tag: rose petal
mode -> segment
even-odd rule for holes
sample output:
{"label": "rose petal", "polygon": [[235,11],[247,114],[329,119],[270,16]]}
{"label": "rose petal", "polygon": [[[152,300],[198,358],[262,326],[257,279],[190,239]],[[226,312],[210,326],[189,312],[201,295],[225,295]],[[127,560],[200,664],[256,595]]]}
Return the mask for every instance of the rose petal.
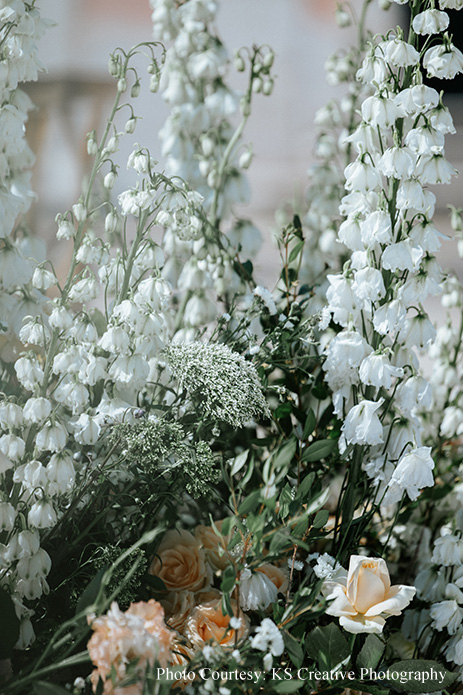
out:
{"label": "rose petal", "polygon": [[402,585],[396,585],[391,587],[389,591],[386,595],[385,600],[377,604],[370,607],[365,613],[366,617],[374,616],[383,613],[390,615],[399,615],[404,608],[411,602],[416,592],[416,588],[412,586]]}
{"label": "rose petal", "polygon": [[327,600],[333,600],[326,610],[327,614],[338,617],[339,616],[357,615],[357,610],[354,608],[346,595],[346,589],[342,585],[333,582],[331,585],[331,592],[327,597],[326,595]]}
{"label": "rose petal", "polygon": [[355,618],[351,618],[346,616],[341,616],[339,620],[341,626],[347,631],[351,633],[374,633],[381,634],[385,623],[384,619],[380,617],[376,617],[368,619],[361,615],[359,615]]}

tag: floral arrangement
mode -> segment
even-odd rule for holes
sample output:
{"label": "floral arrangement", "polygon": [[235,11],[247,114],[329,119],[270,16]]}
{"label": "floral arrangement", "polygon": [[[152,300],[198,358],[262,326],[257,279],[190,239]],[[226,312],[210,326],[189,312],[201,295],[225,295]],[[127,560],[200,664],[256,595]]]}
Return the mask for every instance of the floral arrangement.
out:
{"label": "floral arrangement", "polygon": [[[459,280],[441,270],[435,256],[444,237],[433,222],[436,198],[429,186],[449,183],[456,172],[445,157],[445,137],[456,131],[444,97],[429,83],[432,78],[450,80],[463,71],[463,56],[449,34],[450,12],[463,9],[462,0],[394,0],[409,7],[409,24],[380,35],[367,27],[371,1],[337,4],[338,24],[358,24],[358,45],[327,61],[329,83],[347,83],[346,97],[318,111],[317,164],[311,168],[307,197],[297,208],[281,208],[278,241],[282,265],[275,288],[257,284],[252,261],[262,240],[255,225],[234,212],[250,196],[245,172],[252,162],[252,146],[243,139],[254,100],[272,95],[275,54],[267,45],[238,50],[231,60],[215,28],[216,0],[151,0],[153,34],[131,50],[116,49],[108,61],[116,96],[103,133],[89,132],[86,145],[93,164],[78,201],[56,215],[58,243],[72,250],[67,276],[59,278],[42,245],[21,217],[34,198],[29,186],[33,157],[23,134],[30,103],[20,84],[36,79],[41,67],[36,43],[50,22],[40,16],[40,3],[15,0],[0,7],[1,57],[0,272],[2,393],[0,403],[0,683],[4,695],[219,693],[440,693],[461,693],[463,674],[462,353],[463,289]],[[170,110],[157,142],[135,144],[126,164],[118,156],[121,138],[133,137],[137,124],[136,98],[144,87],[163,98]],[[443,309],[453,312],[441,326],[433,326],[424,306],[428,295],[441,295]],[[462,255],[463,210],[451,207],[451,223]],[[133,174],[133,185],[115,195],[120,165]],[[231,69],[243,74],[241,92],[228,86]],[[425,355],[434,365],[429,380],[419,362]]]}

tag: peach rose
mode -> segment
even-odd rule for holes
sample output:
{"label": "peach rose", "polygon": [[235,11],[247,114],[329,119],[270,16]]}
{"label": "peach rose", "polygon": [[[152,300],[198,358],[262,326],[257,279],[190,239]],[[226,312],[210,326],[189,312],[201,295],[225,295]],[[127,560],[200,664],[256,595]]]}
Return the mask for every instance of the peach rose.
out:
{"label": "peach rose", "polygon": [[149,573],[158,576],[164,583],[169,591],[178,591],[187,590],[195,592],[209,586],[211,577],[209,567],[207,566],[205,553],[198,541],[191,533],[185,530],[171,530],[166,533],[150,566]]}
{"label": "peach rose", "polygon": [[[247,635],[249,631],[249,619],[240,611],[239,615],[240,625],[237,629],[230,627],[231,616],[223,614],[220,601],[213,600],[199,605],[195,607],[187,618],[185,625],[185,636],[190,642],[194,649],[201,649],[208,643],[218,644],[224,648],[234,649],[236,634],[239,641],[243,640]],[[232,600],[232,607],[236,611],[236,603]]]}
{"label": "peach rose", "polygon": [[368,632],[381,633],[387,617],[400,614],[403,609],[410,603],[417,591],[414,586],[399,585],[391,586],[388,568],[384,560],[380,559],[353,555],[350,559],[349,569],[347,575],[339,581],[326,581],[323,586],[322,592],[331,603],[327,608],[326,613],[340,618],[340,625],[349,632],[353,633]]}
{"label": "peach rose", "polygon": [[283,594],[287,591],[288,587],[288,572],[284,569],[270,563],[266,563],[256,568],[256,571],[260,572],[266,575],[273,583],[276,587],[278,592]]}
{"label": "peach rose", "polygon": [[168,626],[177,631],[183,633],[184,624],[187,616],[196,605],[208,601],[221,599],[221,593],[216,589],[211,588],[195,593],[188,591],[175,592],[175,591],[170,592],[164,597],[160,601],[165,611]]}
{"label": "peach rose", "polygon": [[[226,551],[230,536],[223,537],[216,534],[212,526],[198,525],[195,529],[195,536],[198,540],[205,551],[207,560],[215,570],[224,570],[229,563],[228,555]],[[221,531],[223,520],[215,522],[216,528]],[[219,553],[219,548],[223,549],[224,553]]]}
{"label": "peach rose", "polygon": [[[152,599],[147,602],[132,603],[127,611],[122,612],[114,601],[106,614],[89,621],[94,632],[88,643],[89,655],[96,668],[90,677],[95,691],[100,677],[104,682],[104,694],[111,695],[116,692],[125,695],[139,695],[143,688],[143,675],[148,664],[152,665],[156,662],[165,667],[171,657],[170,652],[174,633],[165,626],[163,607],[156,601]],[[131,662],[137,661],[136,669],[140,676],[140,683],[124,687],[123,682],[126,676],[127,666]],[[114,690],[112,678],[108,678],[112,671],[116,673],[118,682]]]}

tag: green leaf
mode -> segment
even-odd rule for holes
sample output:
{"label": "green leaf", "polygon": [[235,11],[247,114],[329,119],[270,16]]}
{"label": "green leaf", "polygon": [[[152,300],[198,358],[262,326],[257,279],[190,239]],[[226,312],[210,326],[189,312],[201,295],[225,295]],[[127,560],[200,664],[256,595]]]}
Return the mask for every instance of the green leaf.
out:
{"label": "green leaf", "polygon": [[367,684],[361,681],[354,680],[349,681],[345,683],[348,684],[349,688],[353,690],[358,691],[367,695],[390,695],[390,689],[385,689],[380,687],[376,685],[372,685],[368,682]]}
{"label": "green leaf", "polygon": [[301,642],[292,635],[287,631],[283,631],[283,636],[286,649],[291,660],[296,668],[300,668],[304,660],[304,651]]}
{"label": "green leaf", "polygon": [[76,608],[76,615],[82,612],[95,602],[99,593],[102,580],[104,575],[108,569],[108,567],[102,567],[88,584],[78,600]]}
{"label": "green leaf", "polygon": [[315,428],[316,424],[316,418],[314,412],[311,407],[308,412],[304,426],[303,434],[301,439],[306,440],[310,436]]}
{"label": "green leaf", "polygon": [[255,509],[261,501],[261,490],[255,490],[243,500],[239,506],[238,511],[240,515],[244,515]]}
{"label": "green leaf", "polygon": [[323,627],[317,627],[309,633],[306,639],[306,651],[310,657],[316,660],[322,670],[326,668],[329,670],[347,658],[350,654],[349,644],[343,635],[340,628],[333,622],[328,625]]}
{"label": "green leaf", "polygon": [[294,456],[297,446],[297,440],[294,438],[292,438],[279,449],[275,456],[273,460],[273,466],[274,470],[278,470],[284,466],[288,466],[292,460]]}
{"label": "green leaf", "polygon": [[225,570],[222,578],[221,585],[221,591],[224,593],[230,593],[233,589],[235,585],[236,579],[235,571],[233,566],[229,565]]}
{"label": "green leaf", "polygon": [[8,658],[12,652],[13,648],[19,637],[20,626],[20,622],[16,614],[13,602],[9,594],[2,588],[0,588],[0,614],[1,618],[0,641],[0,659]]}
{"label": "green leaf", "polygon": [[230,476],[236,475],[241,469],[245,464],[248,458],[249,450],[246,450],[233,459],[230,468]]}
{"label": "green leaf", "polygon": [[356,664],[358,668],[370,668],[375,669],[379,664],[385,649],[385,644],[382,639],[375,634],[369,634],[367,637],[365,642],[357,657]]}
{"label": "green leaf", "polygon": [[273,681],[272,690],[277,693],[294,693],[304,686],[304,681],[290,679],[277,682]]}
{"label": "green leaf", "polygon": [[69,695],[69,691],[55,684],[43,681],[37,681],[33,683],[33,691],[34,695]]}
{"label": "green leaf", "polygon": [[323,439],[315,442],[308,446],[304,451],[302,457],[303,461],[311,462],[315,462],[320,460],[328,456],[336,447],[338,441],[334,440]]}
{"label": "green leaf", "polygon": [[408,693],[430,693],[443,690],[447,688],[454,683],[458,676],[458,674],[450,672],[438,662],[430,660],[404,660],[394,664],[388,668],[388,672],[389,676],[387,680],[396,690]]}
{"label": "green leaf", "polygon": [[303,248],[304,246],[304,240],[302,240],[295,244],[295,245],[291,251],[289,257],[288,262],[290,263],[294,261],[297,257]]}
{"label": "green leaf", "polygon": [[323,509],[319,511],[318,511],[312,524],[313,528],[318,529],[323,528],[326,524],[328,520],[329,516],[329,511],[324,509]]}
{"label": "green leaf", "polygon": [[311,488],[315,478],[315,474],[316,473],[312,472],[306,475],[299,486],[298,491],[298,497],[304,499],[308,494]]}
{"label": "green leaf", "polygon": [[281,419],[291,414],[293,407],[292,403],[288,401],[288,402],[283,403],[278,406],[273,413],[275,419]]}

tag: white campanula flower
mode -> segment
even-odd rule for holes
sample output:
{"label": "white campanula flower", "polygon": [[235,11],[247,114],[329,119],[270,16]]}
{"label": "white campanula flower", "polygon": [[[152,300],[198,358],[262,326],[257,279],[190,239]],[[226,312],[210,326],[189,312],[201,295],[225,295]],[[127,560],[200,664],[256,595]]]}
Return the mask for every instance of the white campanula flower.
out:
{"label": "white campanula flower", "polygon": [[20,627],[19,637],[15,645],[15,649],[23,650],[27,649],[35,640],[35,635],[32,624],[30,618],[21,618]]}
{"label": "white campanula flower", "polygon": [[269,651],[274,656],[280,656],[284,650],[284,643],[283,638],[276,624],[269,618],[264,618],[261,623],[261,624],[256,627],[255,635],[250,640],[251,647],[260,651]]}
{"label": "white campanula flower", "polygon": [[418,180],[414,179],[408,179],[401,182],[397,192],[397,207],[401,210],[405,210],[414,209],[418,211],[426,211],[426,197],[423,188]]}
{"label": "white campanula flower", "polygon": [[23,419],[23,409],[17,404],[9,402],[2,402],[0,405],[0,427],[5,430],[18,428],[22,425]]}
{"label": "white campanula flower", "polygon": [[361,234],[360,221],[361,217],[358,215],[353,215],[344,220],[340,226],[338,232],[338,237],[340,241],[353,251],[358,250],[364,250],[364,245]]}
{"label": "white campanula flower", "polygon": [[382,244],[389,244],[392,240],[392,224],[390,215],[386,212],[382,210],[376,210],[367,216],[361,223],[361,235],[364,245],[368,248],[372,248],[379,243]]}
{"label": "white campanula flower", "polygon": [[381,84],[386,81],[389,76],[389,69],[382,55],[378,51],[374,51],[366,56],[363,61],[361,67],[357,70],[356,77],[357,80],[365,84],[370,84],[372,83]]}
{"label": "white campanula flower", "polygon": [[5,434],[0,437],[0,452],[10,460],[14,462],[21,460],[25,452],[25,441],[19,436],[12,434]]}
{"label": "white campanula flower", "polygon": [[435,630],[441,631],[445,628],[449,634],[454,635],[463,621],[463,608],[458,604],[456,600],[445,600],[432,605],[430,611],[430,616],[433,621],[432,625]]}
{"label": "white campanula flower", "polygon": [[360,311],[362,307],[362,303],[354,292],[352,287],[353,279],[345,277],[341,275],[328,275],[327,278],[330,284],[326,294],[329,303],[328,307],[333,316],[333,319],[342,326],[347,326],[352,319],[360,315]]}
{"label": "white campanula flower", "polygon": [[51,567],[51,559],[47,552],[42,548],[38,548],[35,554],[23,558],[19,560],[16,570],[19,578],[28,580],[40,576],[44,577],[49,574]]}
{"label": "white campanula flower", "polygon": [[435,541],[431,562],[447,567],[452,566],[460,566],[463,562],[463,539],[460,537],[450,533],[446,533]]}
{"label": "white campanula flower", "polygon": [[48,480],[45,468],[39,460],[32,460],[27,463],[17,467],[14,472],[13,477],[14,482],[22,484],[29,492],[33,492],[38,488],[45,490],[48,484]]}
{"label": "white campanula flower", "polygon": [[439,601],[444,595],[447,584],[447,580],[445,576],[445,571],[441,568],[437,569],[432,566],[427,566],[418,573],[415,579],[415,585],[417,589],[417,596],[432,603]]}
{"label": "white campanula flower", "polygon": [[406,135],[405,139],[406,145],[418,155],[427,155],[430,151],[435,152],[443,152],[445,140],[443,133],[433,127],[428,122],[428,124],[409,130]]}
{"label": "white campanula flower", "polygon": [[48,494],[65,494],[73,489],[75,478],[75,470],[71,455],[65,451],[52,455],[46,467],[46,473],[49,483],[47,490]]}
{"label": "white campanula flower", "polygon": [[50,326],[54,329],[63,330],[71,328],[73,321],[73,316],[71,312],[64,306],[56,304],[53,309],[49,317],[49,322]]}
{"label": "white campanula flower", "polygon": [[420,55],[418,51],[410,44],[403,40],[397,38],[390,41],[384,42],[381,47],[383,51],[386,62],[389,63],[398,68],[414,66],[419,63]]}
{"label": "white campanula flower", "polygon": [[425,253],[435,253],[441,248],[441,239],[449,239],[446,235],[441,232],[427,219],[420,221],[412,227],[409,233],[409,236],[412,242],[415,247],[421,247]]}
{"label": "white campanula flower", "polygon": [[82,413],[73,425],[74,429],[74,437],[78,443],[88,445],[93,445],[98,441],[101,430],[100,419],[98,416],[91,416],[86,413]]}
{"label": "white campanula flower", "polygon": [[338,581],[326,581],[323,586],[322,591],[327,600],[331,602],[326,609],[326,613],[339,618],[340,625],[347,631],[353,633],[382,633],[385,621],[390,616],[399,615],[412,600],[416,591],[415,587],[403,585],[391,585],[389,572],[384,559],[353,555],[350,559],[348,574],[344,580]]}
{"label": "white campanula flower", "polygon": [[463,53],[452,44],[448,45],[441,45],[432,47],[427,50],[423,58],[423,65],[427,72],[427,77],[434,77],[442,79],[453,79],[459,73],[463,72]]}
{"label": "white campanula flower", "polygon": [[64,377],[62,381],[57,386],[54,393],[55,399],[60,403],[62,403],[69,407],[73,414],[76,414],[82,411],[87,405],[90,399],[89,392],[85,385],[77,378],[71,374]]}
{"label": "white campanula flower", "polygon": [[41,318],[26,321],[19,331],[19,337],[22,343],[26,345],[33,345],[44,346],[50,337],[50,331],[44,324]]}
{"label": "white campanula flower", "polygon": [[241,609],[245,611],[264,609],[277,601],[277,588],[273,582],[262,572],[252,572],[247,567],[241,571],[239,586],[240,602]]}
{"label": "white campanula flower", "polygon": [[434,479],[432,471],[434,468],[434,462],[431,457],[431,447],[418,447],[403,456],[400,460],[392,475],[384,502],[385,504],[389,504],[400,501],[405,491],[411,500],[416,500],[423,487],[432,487],[434,484]]}
{"label": "white campanula flower", "polygon": [[341,428],[347,443],[370,445],[375,445],[383,442],[383,427],[379,418],[376,412],[381,406],[384,401],[381,397],[377,402],[368,400],[364,400],[351,408]]}
{"label": "white campanula flower", "polygon": [[422,184],[450,184],[452,176],[457,175],[457,171],[444,157],[441,153],[437,153],[433,154],[425,154],[420,157],[415,172]]}
{"label": "white campanula flower", "polygon": [[374,191],[363,192],[357,191],[353,191],[352,193],[348,194],[341,199],[341,203],[339,207],[339,213],[342,215],[348,215],[357,213],[366,215],[369,214],[378,208],[379,199],[378,194]]}
{"label": "white campanula flower", "polygon": [[382,264],[384,268],[395,271],[399,270],[401,271],[406,270],[413,271],[417,269],[424,254],[423,249],[414,247],[409,239],[387,246],[382,255]]}
{"label": "white campanula flower", "polygon": [[102,349],[113,354],[122,355],[127,355],[130,351],[130,337],[129,335],[123,326],[109,326],[100,339],[98,343]]}
{"label": "white campanula flower", "polygon": [[67,432],[64,426],[57,422],[50,421],[37,433],[35,442],[36,448],[40,451],[49,451],[56,452],[61,451],[65,447],[67,439]]}
{"label": "white campanula flower", "polygon": [[35,288],[43,291],[47,290],[58,282],[56,277],[53,272],[47,270],[41,267],[37,267],[34,271],[32,278],[32,283]]}
{"label": "white campanula flower", "polygon": [[16,516],[16,511],[12,504],[4,501],[0,503],[0,530],[9,532],[13,530]]}
{"label": "white campanula flower", "polygon": [[333,338],[326,349],[326,359],[323,365],[326,375],[326,379],[331,388],[335,391],[345,385],[350,385],[358,383],[358,369],[365,357],[373,351],[364,338],[357,331],[342,331]]}
{"label": "white campanula flower", "polygon": [[381,174],[373,165],[370,160],[364,161],[358,159],[347,166],[344,172],[346,179],[345,185],[347,190],[360,191],[371,191],[381,185]]}
{"label": "white campanula flower", "polygon": [[[394,426],[392,431],[392,435],[389,439],[387,446],[387,453],[390,460],[396,462],[406,453],[408,453],[414,446],[418,447],[422,445],[421,436],[421,424],[419,419],[412,415],[407,418],[398,419],[394,422]],[[391,475],[388,481],[389,483],[394,471],[391,471]]]}
{"label": "white campanula flower", "polygon": [[441,10],[448,9],[453,9],[458,10],[463,9],[463,0],[439,0],[439,6]]}
{"label": "white campanula flower", "polygon": [[381,271],[378,269],[370,267],[366,267],[358,270],[354,274],[354,281],[352,284],[352,289],[359,299],[363,300],[363,305],[364,309],[369,309],[372,302],[376,302],[385,295],[386,291]]}
{"label": "white campanula flower", "polygon": [[463,632],[460,628],[456,633],[447,643],[445,649],[445,654],[446,658],[459,666],[463,666]]}
{"label": "white campanula flower", "polygon": [[361,107],[362,117],[365,122],[375,127],[382,129],[388,128],[395,123],[396,120],[399,115],[396,105],[393,99],[382,96],[371,96],[364,100]]}
{"label": "white campanula flower", "polygon": [[397,179],[407,179],[411,177],[414,171],[416,163],[416,158],[411,150],[405,147],[393,147],[386,150],[379,161],[378,165],[384,175],[388,177],[393,177]]}
{"label": "white campanula flower", "polygon": [[217,313],[217,307],[210,297],[203,292],[201,292],[192,296],[188,301],[184,311],[185,322],[192,327],[197,327],[205,325],[214,319]]}
{"label": "white campanula flower", "polygon": [[420,114],[429,112],[431,109],[435,109],[438,105],[440,100],[439,94],[435,89],[423,84],[419,84],[404,89],[397,94],[394,98],[394,103],[398,109],[398,113],[402,116],[410,116],[414,117]]}
{"label": "white campanula flower", "polygon": [[439,106],[435,109],[433,111],[430,118],[432,127],[444,134],[454,134],[456,131],[453,121],[453,119],[447,107],[446,107],[439,103]]}
{"label": "white campanula flower", "polygon": [[405,415],[415,414],[415,410],[426,410],[430,408],[432,403],[432,389],[430,384],[424,377],[417,375],[409,378],[398,386],[396,392],[395,404]]}
{"label": "white campanula flower", "polygon": [[29,526],[39,529],[50,528],[56,524],[57,520],[57,515],[51,503],[44,499],[40,499],[32,505],[28,513],[27,519]]}
{"label": "white campanula flower", "polygon": [[449,25],[449,17],[447,13],[436,9],[428,9],[416,15],[412,24],[414,32],[420,35],[431,35],[440,33],[446,30]]}
{"label": "white campanula flower", "polygon": [[457,406],[449,406],[444,410],[444,414],[439,431],[442,436],[449,439],[455,436],[458,436],[463,433],[463,410]]}
{"label": "white campanula flower", "polygon": [[99,291],[98,282],[93,274],[88,274],[87,276],[75,282],[69,291],[69,300],[73,302],[83,303],[92,301],[98,297]]}
{"label": "white campanula flower", "polygon": [[420,313],[411,318],[406,320],[404,325],[399,334],[399,338],[406,346],[411,347],[415,346],[421,348],[421,349],[427,346],[436,337],[436,331],[434,327],[426,314]]}
{"label": "white campanula flower", "polygon": [[397,377],[401,377],[405,374],[402,368],[393,366],[390,362],[386,354],[371,354],[364,359],[360,365],[359,374],[360,380],[367,385],[372,385],[378,388],[381,387],[390,388],[392,384],[392,380]]}

